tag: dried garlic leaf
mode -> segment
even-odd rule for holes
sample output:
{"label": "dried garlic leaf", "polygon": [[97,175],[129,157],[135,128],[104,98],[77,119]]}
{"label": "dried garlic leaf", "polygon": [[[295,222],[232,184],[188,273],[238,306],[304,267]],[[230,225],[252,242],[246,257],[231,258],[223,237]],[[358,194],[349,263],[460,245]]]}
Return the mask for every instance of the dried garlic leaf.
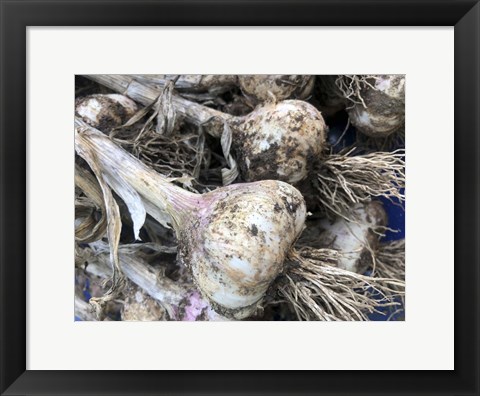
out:
{"label": "dried garlic leaf", "polygon": [[125,285],[125,278],[121,269],[118,256],[118,249],[120,237],[121,225],[121,220],[119,208],[114,198],[110,188],[105,180],[101,163],[98,159],[94,150],[88,145],[88,141],[81,139],[81,131],[76,128],[76,149],[79,155],[87,162],[97,178],[102,191],[107,218],[107,233],[110,249],[110,260],[113,272],[111,279],[111,284],[109,289],[104,296],[90,299],[90,303],[94,308],[98,317],[102,317],[103,312],[103,308],[107,302],[112,300],[118,296],[122,291]]}
{"label": "dried garlic leaf", "polygon": [[[77,242],[89,243],[101,239],[105,234],[107,227],[106,211],[101,190],[94,177],[86,170],[77,165],[75,167],[75,186],[83,192],[87,198],[86,200],[81,199],[77,199],[75,205],[75,238]],[[95,209],[101,210],[101,218],[97,221],[94,215]]]}
{"label": "dried garlic leaf", "polygon": [[139,194],[127,183],[119,177],[114,177],[108,170],[104,175],[106,181],[121,198],[125,202],[133,222],[134,236],[136,240],[140,240],[139,233],[146,219],[146,209]]}
{"label": "dried garlic leaf", "polygon": [[229,167],[229,168],[221,168],[222,182],[224,186],[228,185],[234,182],[237,177],[238,177],[239,173],[238,169],[237,164],[230,152],[232,141],[232,131],[227,122],[224,122],[224,127],[223,132],[221,136],[221,145],[223,153]]}
{"label": "dried garlic leaf", "polygon": [[106,140],[110,141],[110,139],[99,131],[89,126],[81,120],[76,117],[75,124],[77,132],[76,145],[77,150],[84,151],[87,149],[94,151],[92,144],[88,139],[82,137],[82,129],[94,134],[89,137],[95,136],[96,152],[95,159],[97,166],[101,168],[101,173],[104,180],[111,187],[120,195],[127,205],[132,216],[136,238],[138,237],[138,232],[145,222],[145,212],[148,213],[165,227],[169,228],[168,224],[172,223],[171,217],[166,210],[165,203],[162,208],[158,203],[154,205],[144,197],[149,195],[148,192],[137,191],[129,184],[126,174],[131,171],[126,163],[119,165],[116,161],[112,161],[108,156],[101,156],[111,150],[111,144],[103,144]]}

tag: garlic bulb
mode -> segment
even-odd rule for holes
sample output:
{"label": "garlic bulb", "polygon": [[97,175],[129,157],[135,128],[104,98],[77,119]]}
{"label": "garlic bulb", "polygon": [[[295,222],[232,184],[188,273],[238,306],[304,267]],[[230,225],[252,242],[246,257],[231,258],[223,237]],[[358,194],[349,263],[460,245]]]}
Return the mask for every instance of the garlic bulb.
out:
{"label": "garlic bulb", "polygon": [[305,99],[311,94],[314,86],[315,76],[307,75],[240,75],[238,77],[240,88],[245,95],[252,98],[257,102],[264,102],[272,99],[281,100],[290,98]]}
{"label": "garlic bulb", "polygon": [[362,84],[362,89],[355,99],[356,103],[351,107],[347,109],[351,123],[362,133],[371,137],[386,137],[404,126],[405,118],[405,75],[378,75],[369,79],[370,84]]}
{"label": "garlic bulb", "polygon": [[178,259],[191,270],[195,284],[217,312],[229,318],[241,319],[253,315],[273,280],[282,272],[287,255],[304,227],[306,208],[303,197],[297,189],[286,183],[272,180],[226,186],[205,194],[194,194],[175,186],[112,142],[109,138],[76,119],[76,151],[88,161],[87,151],[94,152],[106,178],[113,189],[122,184],[131,186],[142,198],[149,213],[156,217],[155,208],[166,211],[171,217],[178,241]]}
{"label": "garlic bulb", "polygon": [[179,257],[181,262],[191,268],[194,279],[199,288],[219,313],[239,319],[251,316],[272,282],[284,268],[284,260],[293,243],[303,229],[306,213],[306,208],[301,194],[288,184],[276,181],[264,181],[225,187],[204,195],[198,218],[191,218],[183,224],[179,237],[180,242]]}
{"label": "garlic bulb", "polygon": [[320,112],[307,102],[296,100],[288,100],[273,104],[268,104],[260,107],[248,115],[232,121],[233,135],[232,147],[235,153],[242,177],[246,181],[252,181],[270,179],[285,181],[294,184],[306,178],[314,162],[318,158],[325,146],[327,127]]}
{"label": "garlic bulb", "polygon": [[85,122],[94,127],[104,131],[117,127],[123,124],[137,112],[138,107],[134,101],[124,95],[116,94],[95,94],[77,99],[75,105],[75,111]]}
{"label": "garlic bulb", "polygon": [[323,230],[318,239],[319,246],[340,251],[342,254],[338,261],[338,267],[350,271],[358,273],[364,273],[367,268],[372,264],[372,253],[377,249],[379,241],[381,228],[387,225],[387,216],[382,204],[378,201],[373,201],[367,204],[358,204],[353,207],[351,215],[354,221],[348,221],[343,218],[338,218],[332,222],[327,219],[321,220],[319,226]]}
{"label": "garlic bulb", "polygon": [[[325,146],[327,127],[320,112],[313,106],[306,102],[298,100],[289,100],[276,103],[265,104],[246,116],[238,117],[229,115],[184,99],[173,94],[172,101],[175,111],[198,124],[203,125],[206,131],[216,137],[221,137],[225,129],[225,125],[230,125],[232,133],[232,150],[237,153],[241,175],[244,181],[253,181],[271,179],[294,183],[306,178],[309,168],[316,157],[321,153]],[[86,77],[124,94],[145,105],[150,105],[158,96],[158,92],[150,86],[139,83],[130,76],[114,75],[90,75]]]}

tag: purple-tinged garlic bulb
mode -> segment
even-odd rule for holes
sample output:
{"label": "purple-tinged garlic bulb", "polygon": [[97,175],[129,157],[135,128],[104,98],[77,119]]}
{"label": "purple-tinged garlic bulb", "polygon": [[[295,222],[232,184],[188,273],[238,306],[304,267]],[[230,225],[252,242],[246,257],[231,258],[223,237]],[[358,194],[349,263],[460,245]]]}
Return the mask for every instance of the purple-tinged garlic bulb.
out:
{"label": "purple-tinged garlic bulb", "polygon": [[319,226],[323,230],[318,239],[318,245],[325,248],[330,248],[342,252],[338,262],[338,267],[350,271],[363,274],[372,263],[372,254],[378,247],[379,241],[383,227],[387,224],[387,216],[382,204],[378,201],[373,201],[367,204],[358,204],[353,207],[351,215],[352,222],[340,217],[333,222],[327,219],[321,220]]}
{"label": "purple-tinged garlic bulb", "polygon": [[385,137],[404,127],[405,117],[405,75],[377,75],[367,79],[360,85],[362,90],[355,94],[352,99],[356,102],[352,106],[347,108],[351,123],[362,133],[371,137]]}
{"label": "purple-tinged garlic bulb", "polygon": [[79,116],[90,125],[103,131],[106,131],[122,125],[136,113],[138,109],[137,104],[132,100],[124,95],[116,94],[95,94],[76,99],[75,112]]}
{"label": "purple-tinged garlic bulb", "polygon": [[174,185],[112,142],[109,138],[76,119],[76,151],[89,162],[94,158],[111,187],[122,197],[122,191],[116,189],[122,185],[134,189],[144,202],[146,210],[156,219],[160,210],[169,214],[178,239],[178,259],[191,270],[195,284],[217,312],[229,318],[242,319],[253,315],[270,285],[284,269],[286,258],[304,226],[306,211],[305,201],[298,190],[286,183],[272,180],[226,186],[205,194],[194,194]]}
{"label": "purple-tinged garlic bulb", "polygon": [[311,94],[314,86],[315,76],[307,75],[240,75],[238,78],[240,87],[242,91],[247,97],[252,98],[256,103],[274,100],[278,101],[290,98],[305,99]]}
{"label": "purple-tinged garlic bulb", "polygon": [[204,195],[203,207],[198,208],[200,216],[191,219],[183,225],[179,237],[179,260],[190,268],[195,282],[219,314],[238,319],[246,318],[254,313],[273,280],[283,271],[286,256],[303,228],[306,215],[306,207],[302,196],[298,191],[286,183],[275,181],[259,182],[227,186]]}

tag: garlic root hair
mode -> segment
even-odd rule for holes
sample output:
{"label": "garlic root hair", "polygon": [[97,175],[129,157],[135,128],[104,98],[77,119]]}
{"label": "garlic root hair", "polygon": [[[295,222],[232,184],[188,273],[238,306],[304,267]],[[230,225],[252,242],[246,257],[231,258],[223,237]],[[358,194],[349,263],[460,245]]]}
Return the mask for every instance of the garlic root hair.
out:
{"label": "garlic root hair", "polygon": [[405,280],[405,240],[403,239],[384,243],[380,245],[376,255],[377,266],[375,272],[380,277],[387,277],[401,280]]}
{"label": "garlic root hair", "polygon": [[352,103],[352,105],[357,104],[361,104],[364,108],[368,108],[362,97],[361,92],[364,87],[368,87],[374,90],[379,90],[368,80],[376,80],[379,76],[371,75],[340,75],[335,81],[336,86],[340,90],[344,97],[346,99]]}
{"label": "garlic root hair", "polygon": [[[392,241],[381,244],[376,254],[375,261],[375,267],[373,270],[373,276],[377,276],[381,278],[390,278],[405,282],[405,239]],[[404,292],[405,284],[393,287],[395,291]]]}
{"label": "garlic root hair", "polygon": [[318,192],[317,198],[326,210],[351,221],[347,214],[353,204],[370,202],[372,197],[383,196],[395,203],[395,198],[402,203],[405,199],[405,195],[399,190],[405,186],[405,173],[404,150],[397,150],[393,152],[377,152],[355,156],[349,156],[354,149],[345,154],[331,154],[320,164],[314,184]]}
{"label": "garlic root hair", "polygon": [[297,252],[293,252],[290,257],[290,267],[284,275],[286,280],[279,287],[279,293],[293,308],[299,320],[349,321],[368,320],[367,313],[379,312],[380,307],[401,305],[391,300],[390,296],[400,293],[394,289],[403,283],[394,279],[382,278],[377,278],[361,275],[335,267],[335,263],[339,256],[340,252],[329,249],[307,249]]}

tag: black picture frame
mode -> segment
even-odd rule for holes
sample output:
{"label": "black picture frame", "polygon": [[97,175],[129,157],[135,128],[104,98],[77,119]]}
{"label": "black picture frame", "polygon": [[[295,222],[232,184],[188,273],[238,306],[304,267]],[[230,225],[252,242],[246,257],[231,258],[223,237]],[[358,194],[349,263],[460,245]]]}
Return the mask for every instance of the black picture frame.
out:
{"label": "black picture frame", "polygon": [[[326,1],[295,0],[225,1],[200,0],[170,1],[98,1],[0,0],[1,24],[1,45],[0,182],[1,332],[0,337],[1,349],[0,390],[2,395],[49,394],[77,395],[178,394],[229,394],[262,395],[273,394],[372,395],[376,394],[409,395],[479,395],[479,231],[479,201],[480,25],[480,5],[478,1],[462,0],[404,1],[348,0]],[[26,371],[26,196],[26,26],[163,26],[240,26],[455,26],[455,172],[455,371],[445,371],[163,371]]]}

